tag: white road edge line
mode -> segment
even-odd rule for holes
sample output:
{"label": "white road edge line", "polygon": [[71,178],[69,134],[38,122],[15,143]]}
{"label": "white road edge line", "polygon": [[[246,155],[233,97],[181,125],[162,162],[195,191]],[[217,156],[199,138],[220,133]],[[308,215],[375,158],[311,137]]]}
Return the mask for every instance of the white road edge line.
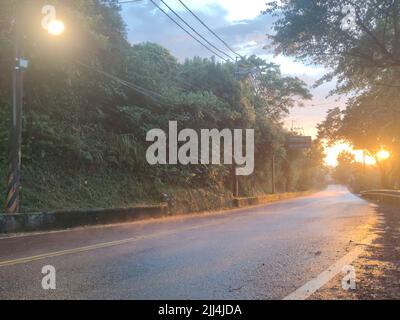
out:
{"label": "white road edge line", "polygon": [[358,258],[365,249],[365,245],[369,245],[376,237],[376,235],[371,235],[362,241],[363,245],[359,245],[354,249],[347,254],[316,277],[308,282],[304,285],[295,291],[282,299],[285,300],[305,300],[307,299],[326,284],[331,280],[337,275],[342,272],[343,267],[349,265]]}

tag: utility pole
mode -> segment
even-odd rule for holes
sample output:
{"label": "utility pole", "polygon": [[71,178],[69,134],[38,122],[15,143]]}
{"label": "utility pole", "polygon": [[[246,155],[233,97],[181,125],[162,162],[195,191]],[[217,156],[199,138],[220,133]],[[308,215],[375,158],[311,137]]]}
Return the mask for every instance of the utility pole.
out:
{"label": "utility pole", "polygon": [[276,170],[275,162],[276,158],[275,153],[273,150],[272,157],[271,169],[272,173],[272,194],[275,194],[276,192],[276,181],[275,183],[276,176],[275,178]]}
{"label": "utility pole", "polygon": [[21,167],[21,151],[22,129],[22,117],[23,95],[23,70],[28,67],[28,61],[23,59],[22,58],[22,50],[21,19],[21,11],[17,4],[14,22],[14,31],[15,35],[14,46],[14,63],[12,79],[12,121],[10,131],[9,145],[10,159],[10,173],[8,179],[6,210],[7,213],[15,213],[19,212],[20,206]]}
{"label": "utility pole", "polygon": [[[23,71],[28,68],[29,61],[22,58],[23,52],[22,53],[24,37],[23,30],[27,30],[23,23],[27,18],[23,9],[24,2],[19,1],[15,5],[15,11],[13,24],[15,37],[14,42],[14,63],[12,75],[12,118],[9,139],[9,152],[10,172],[8,178],[6,209],[6,213],[15,213],[19,212],[20,206],[21,170],[21,152],[22,130],[23,89]],[[55,6],[47,5],[42,8],[42,12],[45,16],[42,21],[42,26],[50,35],[57,36],[61,35],[64,30],[64,23],[56,18],[56,11]]]}
{"label": "utility pole", "polygon": [[[232,150],[233,155],[232,176],[232,188],[233,192],[232,192],[234,197],[239,197],[239,179],[236,174],[236,169],[237,165],[235,160],[234,151]],[[253,74],[255,69],[256,69],[256,71],[260,72],[259,68],[257,67],[254,68],[250,70],[248,67],[246,71],[241,71],[239,67],[238,58],[238,56],[236,56],[236,67],[235,76],[236,80],[240,83],[240,75],[242,74],[246,75]]]}
{"label": "utility pole", "polygon": [[[239,183],[238,178],[236,174],[236,163],[234,151],[232,148],[233,155],[232,176],[232,192],[234,197],[239,197]],[[235,76],[238,81],[240,80],[239,73],[238,57],[236,57],[236,72]]]}

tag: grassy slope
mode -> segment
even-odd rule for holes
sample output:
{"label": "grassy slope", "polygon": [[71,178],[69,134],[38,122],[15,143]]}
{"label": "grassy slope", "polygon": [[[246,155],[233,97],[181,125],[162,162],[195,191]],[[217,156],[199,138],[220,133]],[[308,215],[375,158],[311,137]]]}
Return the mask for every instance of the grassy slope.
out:
{"label": "grassy slope", "polygon": [[[214,188],[203,188],[193,189],[168,185],[163,185],[154,181],[138,181],[135,177],[124,172],[107,170],[89,172],[85,171],[67,170],[62,167],[52,167],[40,168],[24,167],[22,174],[22,212],[31,212],[57,210],[61,209],[126,207],[140,205],[158,204],[168,200],[174,213],[209,211],[232,207],[232,195],[230,190],[218,187]],[[242,176],[241,185],[246,188],[242,191],[242,195],[253,196],[260,196],[270,193],[270,182],[263,185],[253,185],[251,180],[247,181]],[[6,186],[7,167],[4,163],[0,163],[0,211],[4,211]],[[169,195],[164,198],[163,194]]]}
{"label": "grassy slope", "polygon": [[[126,207],[145,204],[157,204],[165,201],[161,193],[166,193],[172,201],[174,212],[210,210],[228,206],[226,201],[230,199],[230,193],[224,190],[210,189],[193,189],[181,188],[174,186],[158,185],[152,181],[137,181],[134,176],[130,176],[124,172],[109,171],[105,170],[101,172],[85,172],[67,171],[63,168],[42,168],[38,169],[24,168],[22,175],[22,212],[44,211],[61,209],[84,208]],[[4,207],[7,170],[3,163],[0,167],[1,182],[0,187],[0,213]]]}

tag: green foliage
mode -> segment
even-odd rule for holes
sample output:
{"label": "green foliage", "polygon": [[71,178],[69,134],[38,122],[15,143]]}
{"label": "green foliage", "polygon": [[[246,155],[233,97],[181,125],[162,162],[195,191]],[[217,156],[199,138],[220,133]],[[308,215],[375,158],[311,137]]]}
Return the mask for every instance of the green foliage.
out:
{"label": "green foliage", "polygon": [[[350,92],[354,90],[363,90],[372,83],[388,85],[393,85],[390,79],[396,74],[397,81],[400,64],[398,57],[400,41],[400,31],[399,26],[400,6],[398,1],[386,0],[377,1],[373,0],[356,0],[348,3],[340,0],[320,1],[296,0],[270,1],[267,11],[277,16],[277,21],[274,26],[276,33],[271,37],[278,53],[295,56],[298,58],[327,66],[332,72],[326,75],[322,80],[329,80],[336,76],[339,83],[338,92]],[[347,30],[342,29],[342,22],[346,15],[342,10],[349,3],[354,7],[356,14],[356,24],[354,28]]]}
{"label": "green foliage", "polygon": [[[400,120],[399,90],[400,86],[400,61],[399,57],[400,43],[400,1],[384,0],[379,1],[369,0],[357,0],[346,3],[339,0],[323,1],[284,0],[279,2],[275,1],[269,4],[267,11],[279,17],[274,27],[276,32],[271,38],[277,52],[292,55],[302,60],[324,65],[332,71],[324,76],[316,85],[334,79],[338,80],[335,93],[351,93],[353,98],[349,101],[346,110],[342,111],[338,109],[330,110],[325,121],[319,127],[320,137],[330,143],[345,141],[357,148],[366,150],[372,156],[376,158],[382,180],[381,187],[399,188],[400,184],[400,133],[398,124]],[[356,14],[354,27],[345,31],[341,26],[346,14],[342,10],[347,3],[353,7]],[[375,155],[383,148],[391,152],[390,163],[383,163]]]}
{"label": "green foliage", "polygon": [[[169,120],[177,120],[180,128],[191,128],[198,130],[205,128],[254,128],[256,133],[256,168],[254,177],[243,179],[243,193],[252,194],[255,184],[262,185],[268,192],[271,174],[269,162],[273,151],[277,156],[277,175],[288,180],[285,167],[291,167],[291,182],[280,184],[281,191],[312,188],[317,184],[323,161],[323,151],[289,153],[285,147],[287,133],[282,127],[281,120],[294,105],[295,100],[307,99],[311,97],[306,84],[297,78],[283,76],[277,66],[254,56],[242,59],[239,64],[240,68],[258,70],[252,77],[245,74],[237,80],[235,63],[218,63],[215,59],[192,58],[181,63],[166,49],[154,43],[130,44],[126,41],[125,29],[116,0],[54,0],[60,16],[67,26],[65,35],[53,39],[40,28],[40,14],[41,2],[7,0],[0,2],[0,70],[12,70],[13,27],[10,23],[18,4],[27,19],[23,20],[25,58],[30,59],[30,66],[25,75],[25,95],[23,127],[23,206],[25,210],[53,209],[62,207],[124,205],[140,202],[156,201],[163,190],[170,190],[171,186],[225,190],[230,188],[230,168],[223,166],[149,166],[144,155],[149,144],[145,142],[146,133],[153,128],[167,129]],[[4,177],[7,170],[5,158],[10,114],[9,97],[10,72],[0,73],[0,167]],[[4,195],[4,184],[1,190]]]}

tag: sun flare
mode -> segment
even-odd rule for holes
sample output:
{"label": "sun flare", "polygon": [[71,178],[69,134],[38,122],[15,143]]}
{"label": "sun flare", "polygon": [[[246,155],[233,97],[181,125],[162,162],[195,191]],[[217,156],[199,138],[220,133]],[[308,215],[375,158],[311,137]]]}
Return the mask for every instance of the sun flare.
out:
{"label": "sun flare", "polygon": [[386,150],[382,149],[384,150],[379,151],[377,154],[378,159],[381,161],[386,160],[390,158],[390,152]]}
{"label": "sun flare", "polygon": [[[352,153],[355,157],[356,162],[363,163],[364,161],[364,154],[362,150],[354,150],[352,146],[348,144],[343,143],[337,144],[331,147],[326,147],[325,151],[327,155],[325,159],[326,165],[335,167],[338,164],[337,159],[338,156],[341,152],[346,151]],[[390,153],[385,150],[381,150],[377,155],[378,159],[384,160],[390,157]],[[376,163],[375,159],[369,155],[365,155],[365,161],[366,165],[375,165]]]}

